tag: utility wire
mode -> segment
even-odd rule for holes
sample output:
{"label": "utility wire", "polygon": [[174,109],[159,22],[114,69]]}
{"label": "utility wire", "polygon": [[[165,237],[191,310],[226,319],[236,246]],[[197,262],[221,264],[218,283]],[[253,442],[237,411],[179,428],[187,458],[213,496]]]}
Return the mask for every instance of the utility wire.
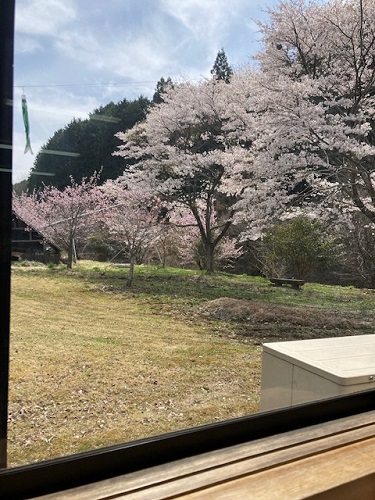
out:
{"label": "utility wire", "polygon": [[[153,80],[151,81],[146,81],[124,82],[119,82],[97,83],[82,83],[60,84],[42,84],[20,85],[14,85],[14,88],[35,88],[56,87],[78,87],[82,86],[103,87],[108,87],[106,86],[113,87],[120,86],[137,85],[154,84],[158,81]],[[189,79],[189,81],[200,81],[197,79]],[[178,83],[178,79],[171,80],[175,83]],[[184,81],[182,78],[180,81]]]}
{"label": "utility wire", "polygon": [[156,81],[141,81],[139,82],[126,82],[116,83],[112,82],[106,83],[83,83],[61,84],[43,84],[21,85],[15,85],[14,88],[34,88],[55,87],[66,87],[89,86],[96,86],[100,87],[109,86],[114,86],[114,87],[118,86],[135,85],[150,84],[154,84]]}

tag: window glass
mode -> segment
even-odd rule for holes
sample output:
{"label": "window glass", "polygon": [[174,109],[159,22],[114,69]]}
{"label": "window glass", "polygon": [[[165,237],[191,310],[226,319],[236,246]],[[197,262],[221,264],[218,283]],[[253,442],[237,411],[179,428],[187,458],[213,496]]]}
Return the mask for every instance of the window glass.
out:
{"label": "window glass", "polygon": [[[305,167],[317,148],[315,141],[302,143],[292,126],[295,106],[284,125],[274,99],[292,88],[296,99],[301,95],[300,78],[286,71],[278,89],[266,87],[279,64],[294,68],[296,53],[280,39],[285,33],[270,33],[253,21],[266,22],[270,17],[245,1],[207,3],[159,1],[136,2],[69,0],[63,2],[20,0],[16,1],[14,116],[14,198],[12,228],[12,304],[8,464],[15,466],[300,403],[372,388],[373,328],[373,229],[365,214],[353,211],[332,229],[336,214],[321,203],[327,189],[338,184],[337,178],[321,175],[318,190],[306,169],[301,174],[294,168],[296,159]],[[264,166],[283,157],[290,170],[272,171]],[[290,143],[271,141],[281,130],[295,133]],[[303,105],[317,106],[313,87]],[[339,161],[330,150],[324,161],[336,167]],[[340,208],[349,203],[344,195]],[[335,112],[329,107],[328,121]]]}

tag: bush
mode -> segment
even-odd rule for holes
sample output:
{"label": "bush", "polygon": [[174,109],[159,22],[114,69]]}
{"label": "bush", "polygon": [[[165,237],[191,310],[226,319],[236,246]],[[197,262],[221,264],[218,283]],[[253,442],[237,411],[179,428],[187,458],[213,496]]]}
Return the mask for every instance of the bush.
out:
{"label": "bush", "polygon": [[267,232],[263,238],[258,258],[261,263],[262,271],[266,276],[283,277],[289,277],[299,279],[313,279],[315,275],[328,268],[333,256],[333,243],[324,232],[322,224],[318,221],[313,221],[306,217],[300,216],[288,221],[283,222],[274,226]]}

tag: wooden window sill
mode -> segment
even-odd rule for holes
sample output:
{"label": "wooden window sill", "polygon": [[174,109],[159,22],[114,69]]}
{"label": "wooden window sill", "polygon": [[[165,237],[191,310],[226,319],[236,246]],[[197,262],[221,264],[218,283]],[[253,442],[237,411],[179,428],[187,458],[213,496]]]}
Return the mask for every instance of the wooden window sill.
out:
{"label": "wooden window sill", "polygon": [[375,410],[365,413],[261,439],[188,458],[64,491],[36,498],[40,500],[93,500],[116,499],[153,500],[170,498],[193,499],[278,499],[294,499],[301,498],[332,499],[375,498]]}

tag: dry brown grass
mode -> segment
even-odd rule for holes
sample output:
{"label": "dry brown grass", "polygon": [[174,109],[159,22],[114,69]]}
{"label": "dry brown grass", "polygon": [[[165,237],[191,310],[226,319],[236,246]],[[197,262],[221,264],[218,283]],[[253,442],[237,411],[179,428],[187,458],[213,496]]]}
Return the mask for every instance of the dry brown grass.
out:
{"label": "dry brown grass", "polygon": [[209,323],[194,324],[161,314],[153,314],[148,304],[129,295],[104,293],[82,281],[46,272],[33,273],[32,269],[16,269],[12,279],[12,311],[9,434],[9,466],[17,465],[184,428],[250,413],[258,410],[260,367],[260,349],[233,338],[217,335]]}
{"label": "dry brown grass", "polygon": [[260,342],[372,333],[375,322],[375,291],[307,284],[298,292],[288,287],[274,287],[265,279],[219,273],[213,276],[176,269],[139,268],[132,289],[125,288],[126,270],[95,263],[82,263],[73,270],[15,267],[13,272],[12,299],[11,375],[9,427],[9,465],[21,464],[199,425],[251,413],[258,410],[260,382]]}

